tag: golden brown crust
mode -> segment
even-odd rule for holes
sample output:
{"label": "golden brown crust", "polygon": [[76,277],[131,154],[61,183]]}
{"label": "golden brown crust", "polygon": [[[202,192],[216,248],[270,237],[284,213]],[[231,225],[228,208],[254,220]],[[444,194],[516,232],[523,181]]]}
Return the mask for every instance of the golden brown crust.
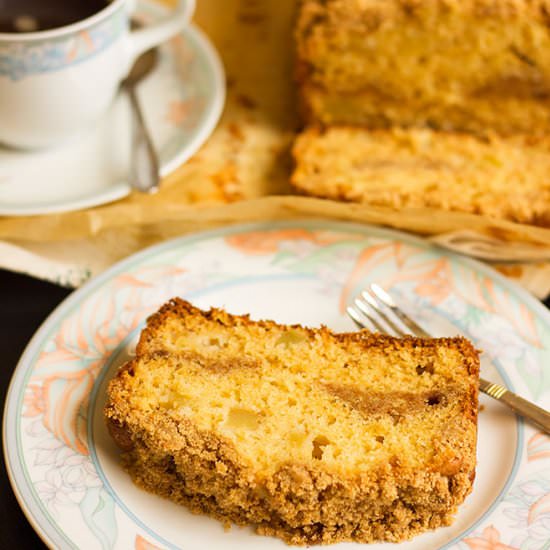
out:
{"label": "golden brown crust", "polygon": [[107,425],[108,430],[110,435],[113,439],[119,448],[125,451],[129,451],[133,449],[134,443],[132,438],[132,434],[125,423],[114,418],[108,418]]}
{"label": "golden brown crust", "polygon": [[[239,525],[255,523],[258,533],[277,536],[294,545],[329,543],[350,540],[369,542],[384,540],[397,542],[426,530],[450,524],[455,505],[462,500],[461,487],[470,483],[461,476],[456,476],[450,481],[441,475],[419,474],[409,480],[401,479],[400,498],[396,499],[393,476],[381,474],[377,479],[360,479],[342,484],[341,480],[302,467],[290,466],[277,473],[270,485],[239,487],[238,480],[244,474],[231,466],[223,468],[224,476],[212,477],[212,470],[202,464],[195,464],[190,457],[181,455],[152,458],[149,448],[143,448],[125,457],[126,467],[137,483],[144,488],[183,504],[195,513],[206,513],[224,522],[231,521]],[[214,454],[219,469],[227,463],[221,451]],[[379,486],[378,491],[364,491],[364,487]],[[434,494],[438,494],[438,504],[432,503]],[[401,529],[403,524],[409,524],[405,534]]]}
{"label": "golden brown crust", "polygon": [[354,0],[306,0],[301,2],[296,28],[297,59],[296,76],[306,121],[327,124],[348,123],[375,127],[427,125],[438,129],[483,132],[488,128],[507,134],[518,132],[546,134],[550,126],[550,68],[544,53],[550,44],[548,29],[550,8],[549,0],[425,0],[390,0],[386,2]]}
{"label": "golden brown crust", "polygon": [[[330,543],[348,540],[366,542],[403,540],[423,531],[450,524],[457,507],[471,490],[475,468],[475,439],[477,415],[477,382],[479,363],[476,350],[464,338],[426,339],[409,338],[399,339],[361,332],[336,335],[326,328],[317,329],[280,325],[272,321],[251,321],[248,316],[234,316],[218,309],[203,311],[176,297],[148,319],[137,349],[137,356],[120,370],[109,385],[105,415],[111,434],[124,451],[123,464],[136,483],[146,489],[186,505],[192,512],[209,514],[225,522],[255,525],[258,533],[278,536],[290,544]],[[256,463],[241,452],[238,443],[217,430],[201,428],[181,407],[137,406],[137,388],[143,386],[146,374],[162,365],[163,373],[201,371],[213,380],[233,376],[228,359],[222,369],[217,369],[218,355],[201,355],[190,349],[175,349],[163,340],[169,331],[182,335],[187,327],[204,327],[205,334],[213,334],[214,327],[247,327],[251,330],[291,334],[290,341],[308,338],[320,349],[336,343],[343,354],[347,346],[357,346],[366,353],[383,353],[396,358],[413,349],[415,358],[430,357],[413,366],[414,376],[423,381],[436,374],[438,354],[451,350],[457,353],[462,386],[454,386],[452,379],[436,389],[421,391],[415,395],[397,388],[391,394],[393,406],[388,405],[390,394],[350,392],[350,383],[342,372],[339,383],[326,383],[328,394],[358,409],[369,419],[389,416],[397,423],[453,402],[459,417],[458,423],[452,423],[433,440],[433,457],[422,468],[414,467],[396,453],[389,461],[374,462],[372,466],[345,473],[326,465],[321,459],[323,446],[328,443],[321,437],[316,438],[311,462],[281,462],[269,473],[259,471]],[[275,376],[280,366],[268,367],[258,358],[247,356],[235,368],[251,369],[247,377]],[[354,356],[350,354],[349,366],[353,364]]]}
{"label": "golden brown crust", "polygon": [[504,137],[494,134],[478,136],[453,132],[440,132],[424,129],[405,129],[373,130],[341,125],[323,129],[310,127],[297,137],[293,150],[295,168],[290,182],[302,193],[325,198],[399,208],[434,208],[466,212],[523,223],[550,226],[550,186],[547,175],[550,170],[550,138],[541,136],[519,135]]}
{"label": "golden brown crust", "polygon": [[[229,314],[222,309],[214,308],[203,310],[194,306],[189,301],[176,297],[165,304],[156,312],[147,319],[147,324],[141,334],[135,353],[140,354],[151,351],[154,346],[155,336],[169,318],[182,319],[189,317],[198,317],[222,326],[257,326],[269,331],[273,328],[282,326],[286,329],[297,329],[312,337],[317,333],[329,335],[330,331],[325,327],[315,330],[299,325],[280,325],[270,320],[251,321],[249,315],[237,315]],[[350,333],[356,337],[362,333]]]}
{"label": "golden brown crust", "polygon": [[352,342],[360,342],[366,347],[386,350],[390,353],[409,346],[428,349],[436,349],[441,345],[456,348],[463,355],[469,374],[474,374],[478,373],[477,356],[477,351],[466,338],[460,337],[429,339],[423,339],[410,336],[399,338],[381,334],[374,334],[366,330],[361,330],[348,333],[335,333],[323,325],[319,328],[314,329],[297,324],[287,325],[281,324],[271,320],[251,320],[249,315],[239,315],[229,314],[225,310],[214,308],[203,310],[193,305],[189,301],[176,297],[166,303],[156,312],[147,319],[147,323],[141,334],[136,349],[136,355],[162,350],[162,340],[156,341],[158,331],[163,329],[168,319],[182,320],[189,317],[197,318],[227,327],[246,326],[260,327],[268,331],[276,328],[284,331],[297,330],[312,338],[319,336],[345,345]]}

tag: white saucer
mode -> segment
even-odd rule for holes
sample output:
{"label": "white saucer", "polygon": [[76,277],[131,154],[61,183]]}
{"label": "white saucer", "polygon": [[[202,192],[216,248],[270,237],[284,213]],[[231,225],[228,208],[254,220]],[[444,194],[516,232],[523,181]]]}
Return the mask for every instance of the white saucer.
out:
{"label": "white saucer", "polygon": [[[132,191],[126,180],[129,162],[130,122],[127,98],[120,94],[103,118],[96,126],[57,149],[37,152],[22,152],[0,148],[0,216],[19,216],[45,214],[81,209],[107,203],[124,197]],[[212,132],[222,112],[225,96],[225,80],[223,67],[216,51],[202,32],[191,26],[170,42],[160,47],[157,66],[140,86],[138,91],[145,117],[159,155],[162,175],[166,175],[193,155]],[[136,19],[154,21],[166,13],[164,8],[149,1],[139,0]]]}

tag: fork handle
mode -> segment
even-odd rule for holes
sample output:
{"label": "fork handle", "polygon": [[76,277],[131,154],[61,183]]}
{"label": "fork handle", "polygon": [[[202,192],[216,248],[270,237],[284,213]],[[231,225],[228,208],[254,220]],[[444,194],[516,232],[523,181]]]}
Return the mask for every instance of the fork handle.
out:
{"label": "fork handle", "polygon": [[508,390],[503,386],[480,379],[480,391],[507,405],[515,412],[526,419],[530,420],[534,424],[545,432],[550,434],[550,413],[525,399]]}

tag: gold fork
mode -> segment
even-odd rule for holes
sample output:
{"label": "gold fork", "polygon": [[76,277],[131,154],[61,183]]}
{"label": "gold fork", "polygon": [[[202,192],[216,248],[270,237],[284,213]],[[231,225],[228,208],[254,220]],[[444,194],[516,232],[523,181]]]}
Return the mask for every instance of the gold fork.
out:
{"label": "gold fork", "polygon": [[[399,308],[391,296],[377,284],[371,284],[368,288],[362,291],[360,298],[355,299],[354,305],[347,308],[347,313],[359,328],[365,328],[372,331],[402,337],[410,334],[424,338],[433,337]],[[550,434],[550,413],[534,404],[510,391],[506,387],[480,378],[479,387],[482,392],[510,407],[515,413],[530,421],[544,431]],[[408,330],[403,330],[397,320],[401,322]]]}

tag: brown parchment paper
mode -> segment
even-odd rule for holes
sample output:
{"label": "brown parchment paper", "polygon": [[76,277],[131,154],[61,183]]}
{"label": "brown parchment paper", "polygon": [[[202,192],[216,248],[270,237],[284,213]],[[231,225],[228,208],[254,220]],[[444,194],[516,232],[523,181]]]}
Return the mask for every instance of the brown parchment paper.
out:
{"label": "brown parchment paper", "polygon": [[0,265],[74,285],[134,251],[172,236],[234,223],[294,218],[327,218],[377,224],[430,236],[441,245],[485,260],[515,262],[538,262],[538,274],[550,258],[550,229],[485,218],[480,216],[426,209],[402,210],[343,203],[293,195],[287,179],[291,170],[290,145],[299,126],[292,77],[293,51],[292,26],[296,0],[199,0],[194,20],[210,37],[222,57],[227,75],[227,101],[221,120],[209,140],[191,160],[164,179],[159,193],[153,196],[134,194],[118,202],[87,210],[47,216],[0,218]]}

